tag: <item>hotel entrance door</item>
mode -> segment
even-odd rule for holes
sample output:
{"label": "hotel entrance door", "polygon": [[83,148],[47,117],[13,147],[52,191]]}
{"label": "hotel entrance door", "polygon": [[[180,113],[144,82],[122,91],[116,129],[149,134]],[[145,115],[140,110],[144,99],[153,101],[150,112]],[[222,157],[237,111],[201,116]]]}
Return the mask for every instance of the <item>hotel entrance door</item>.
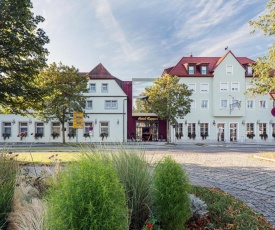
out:
{"label": "hotel entrance door", "polygon": [[136,121],[136,140],[139,141],[157,141],[158,139],[158,121]]}

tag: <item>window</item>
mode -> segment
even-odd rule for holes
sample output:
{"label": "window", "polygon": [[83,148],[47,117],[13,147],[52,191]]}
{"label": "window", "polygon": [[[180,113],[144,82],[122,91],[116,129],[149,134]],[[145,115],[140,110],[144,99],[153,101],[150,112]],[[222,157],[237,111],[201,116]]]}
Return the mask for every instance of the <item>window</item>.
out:
{"label": "window", "polygon": [[93,101],[91,100],[87,100],[86,103],[86,109],[92,109],[93,107]]}
{"label": "window", "polygon": [[194,68],[195,70],[194,66],[189,66],[189,74],[194,74],[195,73]]}
{"label": "window", "polygon": [[208,135],[208,123],[201,123],[200,126],[200,134],[203,139],[205,139]]}
{"label": "window", "polygon": [[232,75],[233,73],[233,66],[231,65],[227,65],[226,68],[226,74],[228,75]]}
{"label": "window", "polygon": [[252,100],[247,100],[247,109],[254,109],[254,101]]}
{"label": "window", "polygon": [[228,100],[221,100],[221,103],[220,107],[221,109],[229,107],[228,106]]}
{"label": "window", "polygon": [[266,100],[260,100],[259,103],[259,108],[262,109],[267,109],[267,104]]}
{"label": "window", "polygon": [[235,99],[233,99],[232,102],[232,108],[239,108],[240,106],[240,101]]}
{"label": "window", "polygon": [[69,122],[68,125],[68,137],[71,138],[76,136],[76,130],[77,129],[73,128],[73,122]]}
{"label": "window", "polygon": [[195,139],[196,135],[196,123],[188,123],[188,136],[191,140],[191,138],[194,139]]}
{"label": "window", "polygon": [[252,68],[253,67],[249,66],[247,68],[247,73],[248,75],[252,75]]}
{"label": "window", "polygon": [[189,90],[193,90],[193,92],[196,92],[196,84],[194,83],[190,83],[189,85],[188,83],[188,88]]}
{"label": "window", "polygon": [[89,91],[93,93],[97,92],[96,91],[96,84],[95,83],[91,83],[90,86],[90,87]]}
{"label": "window", "polygon": [[11,136],[11,123],[9,122],[3,122],[3,132],[2,136],[4,134],[10,136]]}
{"label": "window", "polygon": [[203,83],[200,85],[200,91],[204,93],[207,92],[209,92],[209,84]]}
{"label": "window", "polygon": [[60,135],[60,123],[58,122],[53,122],[52,125],[52,134],[56,134]]}
{"label": "window", "polygon": [[177,123],[175,127],[175,132],[177,139],[181,139],[182,136],[183,138],[183,123]]}
{"label": "window", "polygon": [[108,84],[104,83],[102,85],[102,90],[100,90],[104,93],[107,93],[108,91]]}
{"label": "window", "polygon": [[207,67],[205,66],[201,66],[201,74],[205,75],[206,73],[207,75]]}
{"label": "window", "polygon": [[100,122],[100,134],[104,133],[108,135],[109,137],[109,122]]}
{"label": "window", "polygon": [[246,134],[248,138],[253,139],[254,135],[255,137],[254,132],[254,123],[247,123],[246,126]]}
{"label": "window", "polygon": [[266,135],[267,134],[266,131],[266,123],[259,123],[259,135],[261,136],[262,135]]}
{"label": "window", "polygon": [[85,137],[91,136],[89,137],[94,136],[94,127],[93,129],[94,125],[93,127],[93,122],[85,122],[84,125],[84,137],[87,136]]}
{"label": "window", "polygon": [[233,83],[232,81],[231,86],[231,91],[239,91],[239,83]]}
{"label": "window", "polygon": [[28,132],[28,123],[26,122],[19,122],[19,133],[26,132]]}
{"label": "window", "polygon": [[191,103],[191,104],[190,108],[193,109],[197,108],[196,107],[196,101],[194,99]]}
{"label": "window", "polygon": [[118,108],[117,101],[118,100],[106,100],[105,103],[105,109],[117,109]]}
{"label": "window", "polygon": [[228,83],[220,83],[220,91],[223,92],[227,92],[228,90]]}
{"label": "window", "polygon": [[201,108],[208,108],[208,100],[201,100]]}
{"label": "window", "polygon": [[38,134],[43,136],[44,134],[44,123],[42,122],[37,122],[35,125],[35,134]]}

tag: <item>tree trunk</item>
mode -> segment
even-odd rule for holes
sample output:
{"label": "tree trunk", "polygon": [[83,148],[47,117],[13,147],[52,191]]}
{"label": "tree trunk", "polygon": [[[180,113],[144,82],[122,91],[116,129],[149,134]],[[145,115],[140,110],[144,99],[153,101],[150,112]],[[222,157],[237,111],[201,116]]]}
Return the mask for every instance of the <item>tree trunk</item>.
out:
{"label": "tree trunk", "polygon": [[170,143],[171,142],[170,129],[170,123],[168,119],[167,122],[167,143]]}
{"label": "tree trunk", "polygon": [[64,122],[61,122],[62,134],[62,143],[65,144],[65,135]]}

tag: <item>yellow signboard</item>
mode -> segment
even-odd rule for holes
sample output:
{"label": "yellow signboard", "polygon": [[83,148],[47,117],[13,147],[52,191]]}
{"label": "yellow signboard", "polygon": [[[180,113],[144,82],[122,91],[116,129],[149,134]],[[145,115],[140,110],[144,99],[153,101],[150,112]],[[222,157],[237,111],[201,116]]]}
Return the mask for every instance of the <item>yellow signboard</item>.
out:
{"label": "yellow signboard", "polygon": [[83,129],[84,127],[84,121],[83,112],[80,112],[74,111],[73,116],[73,128],[78,129]]}

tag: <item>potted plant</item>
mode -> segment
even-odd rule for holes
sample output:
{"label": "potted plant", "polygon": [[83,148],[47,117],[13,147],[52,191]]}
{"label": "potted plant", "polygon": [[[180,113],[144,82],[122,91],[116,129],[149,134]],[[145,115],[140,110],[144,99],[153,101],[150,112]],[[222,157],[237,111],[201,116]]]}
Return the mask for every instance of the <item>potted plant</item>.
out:
{"label": "potted plant", "polygon": [[43,136],[43,134],[41,133],[35,133],[34,137],[36,138],[34,139],[42,138]]}
{"label": "potted plant", "polygon": [[207,134],[209,133],[201,133],[201,136],[204,141],[207,137],[209,135]]}
{"label": "potted plant", "polygon": [[191,133],[189,131],[188,136],[190,140],[192,137]]}
{"label": "potted plant", "polygon": [[180,140],[182,136],[183,138],[183,133],[181,132],[179,132],[179,136]]}
{"label": "potted plant", "polygon": [[195,140],[196,136],[196,134],[194,133],[192,133],[191,138]]}
{"label": "potted plant", "polygon": [[55,132],[54,132],[50,135],[52,135],[53,139],[58,138],[60,134]]}
{"label": "potted plant", "polygon": [[263,135],[264,140],[268,139],[268,136],[265,132]]}
{"label": "potted plant", "polygon": [[107,133],[100,133],[100,136],[102,139],[103,142],[104,136],[107,140],[108,134]]}
{"label": "potted plant", "polygon": [[262,134],[258,135],[262,138],[260,139],[263,139],[264,135],[265,134]]}
{"label": "potted plant", "polygon": [[74,130],[69,133],[68,134],[69,139],[72,138],[73,138],[77,135],[76,134]]}
{"label": "potted plant", "polygon": [[249,139],[253,139],[255,135],[254,133],[248,133],[247,136]]}
{"label": "potted plant", "polygon": [[25,131],[26,132],[22,132],[17,135],[18,138],[19,136],[21,141],[24,137],[28,136],[27,135],[27,132]]}
{"label": "potted plant", "polygon": [[7,133],[3,133],[2,135],[4,140],[6,140],[6,138],[10,138],[11,134]]}
{"label": "potted plant", "polygon": [[272,136],[274,139],[275,137],[275,133],[273,131]]}
{"label": "potted plant", "polygon": [[176,131],[175,135],[178,140],[179,138],[179,133],[177,132]]}
{"label": "potted plant", "polygon": [[90,137],[90,134],[88,133],[84,133],[83,135],[85,138]]}

